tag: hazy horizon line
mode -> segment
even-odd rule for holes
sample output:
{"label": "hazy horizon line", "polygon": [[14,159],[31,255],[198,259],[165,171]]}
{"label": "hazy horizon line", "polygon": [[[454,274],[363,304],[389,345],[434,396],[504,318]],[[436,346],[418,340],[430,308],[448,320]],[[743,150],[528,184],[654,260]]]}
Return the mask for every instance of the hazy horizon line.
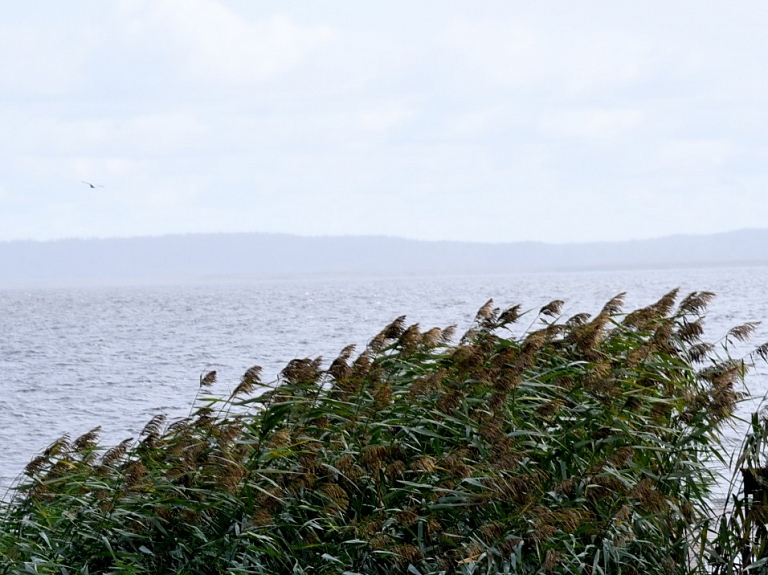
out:
{"label": "hazy horizon line", "polygon": [[768,227],[748,227],[723,231],[704,233],[679,233],[641,238],[584,241],[554,242],[538,240],[485,241],[477,240],[429,239],[383,234],[301,234],[286,232],[245,231],[193,232],[172,232],[157,234],[119,236],[96,236],[84,237],[72,236],[44,239],[26,238],[0,240],[0,244],[26,243],[49,244],[60,242],[91,242],[125,240],[157,239],[178,237],[203,236],[245,236],[252,235],[289,237],[307,239],[339,239],[376,238],[428,243],[445,243],[483,245],[497,245],[534,244],[556,246],[610,244],[630,243],[661,240],[676,238],[700,238],[758,231],[768,231]]}

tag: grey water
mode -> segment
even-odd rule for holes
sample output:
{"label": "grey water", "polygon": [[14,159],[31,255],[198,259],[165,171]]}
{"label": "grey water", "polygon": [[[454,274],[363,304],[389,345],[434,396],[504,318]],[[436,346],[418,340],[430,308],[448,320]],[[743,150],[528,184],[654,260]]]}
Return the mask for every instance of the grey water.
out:
{"label": "grey water", "polygon": [[[310,279],[276,281],[128,287],[16,290],[0,291],[0,496],[13,482],[30,459],[66,432],[74,437],[101,425],[103,444],[110,445],[137,434],[152,416],[162,412],[173,418],[188,415],[204,373],[216,369],[219,380],[214,390],[225,396],[248,367],[262,365],[266,382],[276,377],[282,367],[293,358],[323,356],[329,362],[350,342],[361,347],[386,324],[401,314],[424,328],[456,324],[460,331],[469,328],[478,308],[491,298],[501,307],[519,303],[534,310],[554,299],[566,300],[565,315],[582,312],[597,313],[605,302],[619,292],[627,292],[626,310],[652,303],[676,286],[683,292],[709,290],[718,296],[707,312],[705,340],[716,341],[732,327],[748,321],[765,320],[752,338],[755,346],[768,340],[768,267],[448,276]],[[754,402],[744,404],[740,410],[747,414],[768,390],[768,369],[764,363],[757,363],[746,383]],[[727,431],[735,444],[740,430]]]}

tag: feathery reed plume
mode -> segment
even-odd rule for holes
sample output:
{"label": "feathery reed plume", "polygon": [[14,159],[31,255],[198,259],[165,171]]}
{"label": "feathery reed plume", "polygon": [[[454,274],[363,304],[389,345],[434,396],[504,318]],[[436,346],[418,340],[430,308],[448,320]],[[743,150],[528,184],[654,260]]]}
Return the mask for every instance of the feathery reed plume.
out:
{"label": "feathery reed plume", "polygon": [[573,316],[566,321],[565,324],[567,327],[582,326],[586,324],[589,320],[591,316],[589,313],[578,313]]}
{"label": "feathery reed plume", "polygon": [[422,334],[420,344],[427,349],[431,349],[442,343],[442,329],[435,327],[428,330]]}
{"label": "feathery reed plume", "polygon": [[320,486],[319,490],[329,499],[341,509],[346,509],[349,504],[348,493],[340,486],[334,483],[328,483]]}
{"label": "feathery reed plume", "polygon": [[447,372],[441,370],[430,372],[427,374],[414,379],[410,386],[409,395],[412,399],[418,398],[419,396],[431,394],[441,389],[442,382]]}
{"label": "feathery reed plume", "polygon": [[509,324],[514,323],[520,318],[522,314],[520,310],[522,309],[521,304],[517,304],[504,310],[501,314],[498,319],[498,325],[502,327]]}
{"label": "feathery reed plume", "polygon": [[342,349],[342,350],[337,358],[333,360],[328,370],[328,374],[336,380],[338,381],[346,378],[349,373],[350,369],[348,361],[354,352],[356,348],[355,344],[350,344]]}
{"label": "feathery reed plume", "polygon": [[481,306],[476,314],[476,320],[487,320],[493,318],[495,315],[495,309],[493,306],[493,299],[489,299],[483,306]]}
{"label": "feathery reed plume", "polygon": [[27,475],[32,476],[37,474],[43,469],[45,465],[48,461],[48,458],[42,455],[34,457],[25,467],[24,472]]}
{"label": "feathery reed plume", "polygon": [[168,426],[167,431],[173,433],[173,434],[182,433],[187,430],[192,422],[191,418],[183,418],[173,422]]}
{"label": "feathery reed plume", "polygon": [[117,445],[107,450],[102,457],[101,464],[105,466],[111,466],[118,462],[124,457],[133,441],[133,438],[127,438]]}
{"label": "feathery reed plume", "polygon": [[551,317],[555,317],[559,316],[565,303],[563,300],[554,300],[542,307],[539,312],[541,316],[542,315]]}
{"label": "feathery reed plume", "polygon": [[434,457],[427,455],[418,457],[411,463],[410,467],[413,471],[418,472],[422,472],[429,473],[435,470],[436,466],[436,461]]}
{"label": "feathery reed plume", "polygon": [[495,327],[497,317],[499,312],[498,308],[493,307],[493,299],[489,299],[477,312],[475,318],[475,323],[486,329],[490,329]]}
{"label": "feathery reed plume", "polygon": [[545,573],[550,573],[554,572],[560,564],[562,560],[562,553],[556,550],[551,549],[546,551],[545,559],[542,565],[542,568]]}
{"label": "feathery reed plume", "polygon": [[392,388],[389,384],[385,384],[375,393],[373,405],[374,409],[378,410],[382,409],[387,406],[391,402],[392,396]]}
{"label": "feathery reed plume", "polygon": [[167,418],[165,414],[155,414],[144,427],[140,433],[140,437],[155,438],[159,437],[162,431],[164,425]]}
{"label": "feathery reed plume", "polygon": [[497,521],[492,521],[481,526],[477,531],[488,541],[494,541],[501,537],[504,532],[504,525]]}
{"label": "feathery reed plume", "polygon": [[683,341],[689,344],[693,344],[699,340],[704,331],[701,319],[691,322],[686,319],[684,319],[682,324],[677,332],[678,337]]}
{"label": "feathery reed plume", "polygon": [[622,323],[626,326],[644,330],[651,328],[654,323],[662,320],[668,316],[673,308],[679,292],[679,288],[675,288],[666,294],[655,303],[643,308],[634,311],[626,315]]}
{"label": "feathery reed plume", "polygon": [[404,353],[409,354],[415,350],[421,341],[420,325],[416,323],[405,329],[399,338],[397,343]]}
{"label": "feathery reed plume", "polygon": [[755,353],[761,358],[765,361],[768,361],[768,342],[761,344],[760,346],[756,348],[754,353]]}
{"label": "feathery reed plume", "polygon": [[626,292],[621,292],[609,300],[604,306],[601,311],[601,315],[602,314],[610,316],[620,313],[623,306],[626,295]]}
{"label": "feathery reed plume", "polygon": [[421,556],[421,550],[416,546],[409,544],[401,544],[394,547],[392,551],[399,564],[404,567],[417,561]]}
{"label": "feathery reed plume", "polygon": [[457,325],[450,325],[442,329],[441,334],[440,340],[442,344],[446,345],[450,344],[455,336],[457,329]]}
{"label": "feathery reed plume", "polygon": [[96,446],[99,434],[101,430],[101,426],[97,426],[77,438],[73,443],[73,447],[75,451],[80,452],[91,450]]}
{"label": "feathery reed plume", "polygon": [[209,387],[215,384],[217,376],[217,371],[213,370],[201,377],[200,382],[200,387]]}
{"label": "feathery reed plume", "polygon": [[710,343],[703,342],[692,345],[688,348],[688,354],[690,358],[692,363],[699,363],[703,362],[714,349],[714,345]]}
{"label": "feathery reed plume", "polygon": [[372,359],[370,353],[366,350],[358,356],[352,365],[352,375],[361,377],[370,372],[372,364]]}
{"label": "feathery reed plume", "polygon": [[659,351],[672,355],[677,354],[678,350],[672,338],[673,332],[673,325],[668,320],[659,325],[653,333],[650,343]]}
{"label": "feathery reed plume", "polygon": [[375,354],[381,351],[385,347],[386,341],[383,333],[380,333],[375,336],[369,341],[367,346],[367,350]]}
{"label": "feathery reed plume", "polygon": [[750,338],[756,329],[760,324],[760,322],[749,322],[732,328],[728,331],[727,336],[732,337],[736,339],[741,342],[747,342]]}
{"label": "feathery reed plume", "polygon": [[381,333],[385,340],[394,340],[398,338],[403,333],[406,317],[405,315],[404,315],[397,318],[387,326],[385,328]]}
{"label": "feathery reed plume", "polygon": [[242,395],[247,395],[253,392],[256,387],[261,384],[260,375],[262,371],[262,366],[253,366],[247,370],[242,377],[240,382],[231,395],[232,398]]}
{"label": "feathery reed plume", "polygon": [[[674,288],[651,306],[658,315],[658,317],[664,317],[670,314],[679,293],[679,288]],[[710,295],[714,298],[714,293]],[[701,292],[705,294],[710,292]]]}
{"label": "feathery reed plume", "polygon": [[308,358],[291,360],[281,372],[280,375],[288,384],[295,385],[304,385],[316,383],[321,374],[320,367],[322,363],[322,358],[318,357],[313,360]]}
{"label": "feathery reed plume", "polygon": [[62,456],[70,451],[72,447],[70,441],[70,435],[67,433],[62,436],[55,441],[44,450],[43,455],[46,458],[50,458]]}
{"label": "feathery reed plume", "polygon": [[694,291],[684,298],[679,307],[679,313],[684,314],[688,313],[693,314],[700,314],[704,311],[715,296],[714,292],[704,291]]}
{"label": "feathery reed plume", "polygon": [[148,470],[143,462],[136,460],[128,462],[124,475],[126,488],[130,490],[136,488],[142,480],[146,477]]}
{"label": "feathery reed plume", "polygon": [[380,332],[369,341],[367,348],[369,351],[375,354],[379,352],[383,349],[390,343],[400,337],[403,333],[406,316],[402,315],[389,324]]}

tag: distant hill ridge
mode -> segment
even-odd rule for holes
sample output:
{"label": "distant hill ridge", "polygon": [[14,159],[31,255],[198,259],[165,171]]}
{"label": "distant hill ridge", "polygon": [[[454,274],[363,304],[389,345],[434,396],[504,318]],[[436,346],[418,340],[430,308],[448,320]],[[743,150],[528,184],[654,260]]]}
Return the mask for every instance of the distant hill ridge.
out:
{"label": "distant hill ridge", "polygon": [[750,229],[709,235],[679,235],[646,240],[560,244],[538,242],[492,243],[411,240],[385,236],[345,236],[311,237],[282,234],[252,233],[170,235],[155,237],[0,242],[0,287],[46,285],[86,285],[272,278],[306,275],[370,275],[521,272],[732,265],[768,265],[768,229]]}

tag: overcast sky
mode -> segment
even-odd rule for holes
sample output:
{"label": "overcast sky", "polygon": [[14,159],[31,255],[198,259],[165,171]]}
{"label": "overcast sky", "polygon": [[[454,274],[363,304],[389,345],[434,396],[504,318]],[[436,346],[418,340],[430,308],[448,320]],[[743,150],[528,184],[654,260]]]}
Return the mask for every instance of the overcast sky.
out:
{"label": "overcast sky", "polygon": [[[0,1],[0,240],[151,235],[184,232],[254,231],[312,235],[383,234],[413,238],[494,241],[541,240],[555,242],[632,239],[683,233],[707,233],[768,225],[768,2],[624,2],[330,1],[142,0]],[[81,179],[105,186],[91,190]]]}

